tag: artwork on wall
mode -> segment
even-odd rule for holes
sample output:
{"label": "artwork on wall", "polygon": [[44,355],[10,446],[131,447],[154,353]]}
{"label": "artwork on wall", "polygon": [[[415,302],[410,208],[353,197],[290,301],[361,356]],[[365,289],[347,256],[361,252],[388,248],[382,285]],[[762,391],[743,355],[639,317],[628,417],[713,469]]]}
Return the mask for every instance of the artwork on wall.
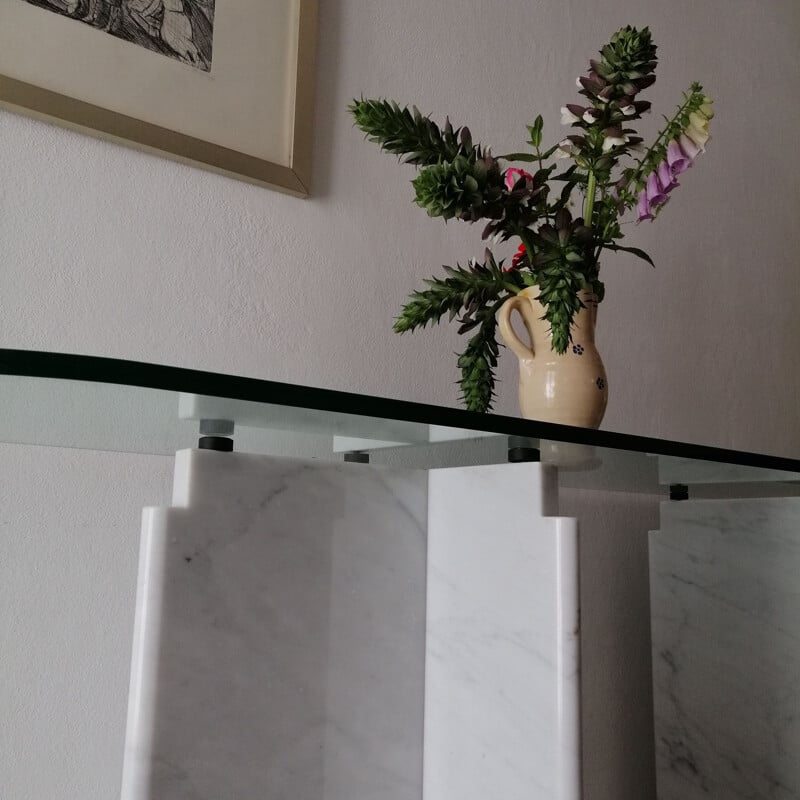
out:
{"label": "artwork on wall", "polygon": [[309,190],[317,0],[239,0],[235,3],[219,3],[214,0],[0,0],[0,106],[95,135],[299,196],[306,196]]}
{"label": "artwork on wall", "polygon": [[21,0],[92,26],[121,39],[180,60],[206,71],[211,71],[215,0]]}

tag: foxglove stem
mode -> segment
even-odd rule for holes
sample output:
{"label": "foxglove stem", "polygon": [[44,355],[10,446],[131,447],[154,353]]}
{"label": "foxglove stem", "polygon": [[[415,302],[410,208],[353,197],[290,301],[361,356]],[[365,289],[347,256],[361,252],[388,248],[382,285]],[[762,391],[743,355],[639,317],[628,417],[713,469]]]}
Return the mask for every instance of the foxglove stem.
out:
{"label": "foxglove stem", "polygon": [[696,91],[692,90],[686,98],[684,102],[678,109],[673,116],[659,133],[656,139],[642,157],[637,163],[636,172],[634,177],[637,181],[641,175],[642,167],[646,164],[651,154],[670,130],[675,122],[685,111],[696,94],[703,90],[699,89]]}

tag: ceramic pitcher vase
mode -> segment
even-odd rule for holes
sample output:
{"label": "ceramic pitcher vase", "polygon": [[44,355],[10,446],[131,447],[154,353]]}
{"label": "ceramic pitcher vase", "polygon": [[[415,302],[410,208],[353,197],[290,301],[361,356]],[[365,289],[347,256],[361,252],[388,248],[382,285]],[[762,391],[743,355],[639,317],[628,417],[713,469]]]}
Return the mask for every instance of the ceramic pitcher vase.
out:
{"label": "ceramic pitcher vase", "polygon": [[[579,296],[584,305],[574,317],[571,342],[565,353],[560,355],[552,350],[549,324],[544,318],[545,309],[536,299],[540,292],[539,287],[533,286],[508,299],[498,311],[498,325],[505,343],[518,356],[520,377],[519,392],[521,414],[525,418],[588,428],[599,428],[607,405],[608,391],[605,369],[595,345],[595,327],[597,311],[597,297],[588,291],[582,291]],[[511,317],[515,310],[521,316],[530,343],[523,342],[512,328]]]}

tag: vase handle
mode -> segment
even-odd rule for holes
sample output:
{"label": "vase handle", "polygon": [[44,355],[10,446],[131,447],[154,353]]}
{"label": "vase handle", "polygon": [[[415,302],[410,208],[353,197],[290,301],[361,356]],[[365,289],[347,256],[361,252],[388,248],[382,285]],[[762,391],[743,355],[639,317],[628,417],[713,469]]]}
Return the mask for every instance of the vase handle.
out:
{"label": "vase handle", "polygon": [[530,359],[534,357],[533,344],[525,345],[516,334],[511,324],[511,314],[515,309],[522,316],[521,306],[527,302],[525,298],[516,295],[509,298],[503,303],[498,312],[497,320],[501,334],[505,342],[520,359]]}

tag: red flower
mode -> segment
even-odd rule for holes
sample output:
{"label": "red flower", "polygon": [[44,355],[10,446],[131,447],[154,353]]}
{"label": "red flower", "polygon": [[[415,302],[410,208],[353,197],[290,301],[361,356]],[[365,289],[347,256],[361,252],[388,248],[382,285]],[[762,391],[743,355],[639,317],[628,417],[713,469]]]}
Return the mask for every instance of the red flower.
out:
{"label": "red flower", "polygon": [[524,264],[526,257],[525,245],[521,243],[518,248],[511,261],[511,265],[503,270],[504,272],[508,272],[514,269],[517,269]]}

